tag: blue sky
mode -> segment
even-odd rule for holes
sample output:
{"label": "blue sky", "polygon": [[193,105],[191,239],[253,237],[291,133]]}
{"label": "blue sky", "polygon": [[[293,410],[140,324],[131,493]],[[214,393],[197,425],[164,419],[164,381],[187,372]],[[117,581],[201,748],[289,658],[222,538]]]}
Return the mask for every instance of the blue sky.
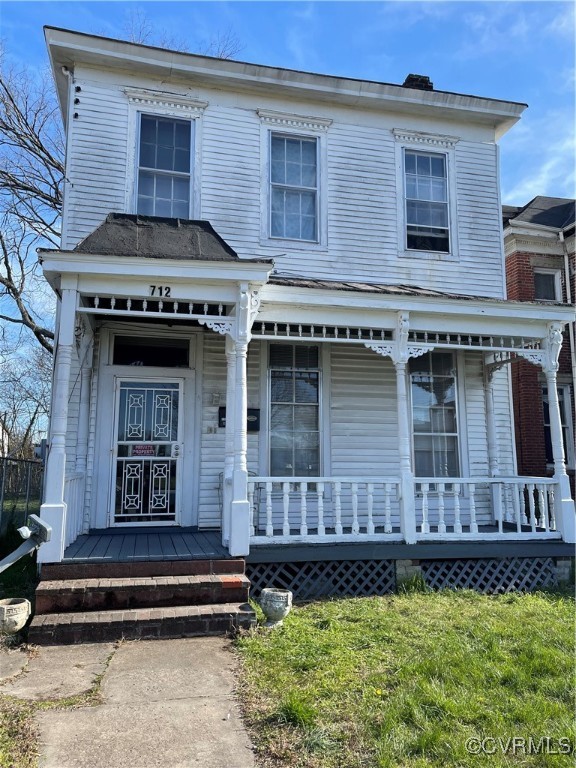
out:
{"label": "blue sky", "polygon": [[0,0],[0,33],[7,55],[16,62],[42,68],[47,63],[41,27],[46,24],[122,38],[139,13],[145,15],[161,41],[174,41],[196,51],[217,35],[229,32],[238,39],[242,48],[235,58],[253,62],[401,84],[409,72],[427,74],[438,89],[529,103],[523,118],[502,141],[502,190],[504,203],[523,205],[538,194],[562,197],[575,197],[574,139],[575,125],[575,6],[572,0],[539,2],[407,1],[385,2],[244,2],[238,1],[170,2],[84,2],[80,0],[35,2]]}

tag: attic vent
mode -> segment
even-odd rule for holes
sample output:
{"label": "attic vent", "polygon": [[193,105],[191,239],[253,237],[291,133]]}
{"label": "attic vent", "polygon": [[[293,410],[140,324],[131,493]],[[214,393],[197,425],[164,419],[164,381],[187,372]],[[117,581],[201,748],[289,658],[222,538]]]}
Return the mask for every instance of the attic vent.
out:
{"label": "attic vent", "polygon": [[433,84],[428,76],[421,75],[415,74],[409,74],[406,78],[403,84],[403,87],[411,88],[430,91],[433,90]]}

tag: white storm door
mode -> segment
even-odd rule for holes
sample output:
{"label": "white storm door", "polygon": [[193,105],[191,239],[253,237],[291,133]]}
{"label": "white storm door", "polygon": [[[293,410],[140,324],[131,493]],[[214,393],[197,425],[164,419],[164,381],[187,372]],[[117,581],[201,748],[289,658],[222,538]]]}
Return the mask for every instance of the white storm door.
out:
{"label": "white storm door", "polygon": [[115,433],[113,451],[113,473],[112,524],[145,524],[150,525],[177,524],[180,513],[182,472],[181,465],[183,451],[181,443],[183,379],[161,380],[132,380],[123,378],[116,381]]}

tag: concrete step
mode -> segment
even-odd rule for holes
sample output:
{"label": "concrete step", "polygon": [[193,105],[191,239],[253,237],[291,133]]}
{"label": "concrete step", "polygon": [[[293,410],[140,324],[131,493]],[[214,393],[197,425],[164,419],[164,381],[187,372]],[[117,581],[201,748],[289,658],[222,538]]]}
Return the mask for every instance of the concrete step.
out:
{"label": "concrete step", "polygon": [[44,614],[35,616],[29,628],[28,642],[39,645],[71,644],[86,642],[114,642],[121,639],[143,639],[184,637],[223,634],[243,628],[248,629],[255,625],[255,615],[249,603],[229,603],[207,605],[143,608],[120,610]]}
{"label": "concrete step", "polygon": [[65,562],[41,565],[41,580],[51,581],[63,579],[95,579],[118,578],[133,578],[163,576],[202,575],[227,574],[245,574],[245,562],[243,558],[224,559],[173,560],[118,562]]}
{"label": "concrete step", "polygon": [[120,578],[65,579],[40,582],[36,590],[35,614],[79,612],[208,604],[247,602],[250,582],[246,576],[238,574],[218,574],[214,575],[192,575]]}

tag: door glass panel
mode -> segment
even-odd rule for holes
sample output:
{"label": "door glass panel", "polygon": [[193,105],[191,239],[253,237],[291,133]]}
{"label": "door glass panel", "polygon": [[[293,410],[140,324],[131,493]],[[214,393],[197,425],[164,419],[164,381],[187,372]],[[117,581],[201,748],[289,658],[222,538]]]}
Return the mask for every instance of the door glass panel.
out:
{"label": "door glass panel", "polygon": [[121,382],[118,394],[114,519],[116,523],[155,522],[175,521],[179,455],[178,430],[180,395],[180,385],[176,383],[148,382]]}

